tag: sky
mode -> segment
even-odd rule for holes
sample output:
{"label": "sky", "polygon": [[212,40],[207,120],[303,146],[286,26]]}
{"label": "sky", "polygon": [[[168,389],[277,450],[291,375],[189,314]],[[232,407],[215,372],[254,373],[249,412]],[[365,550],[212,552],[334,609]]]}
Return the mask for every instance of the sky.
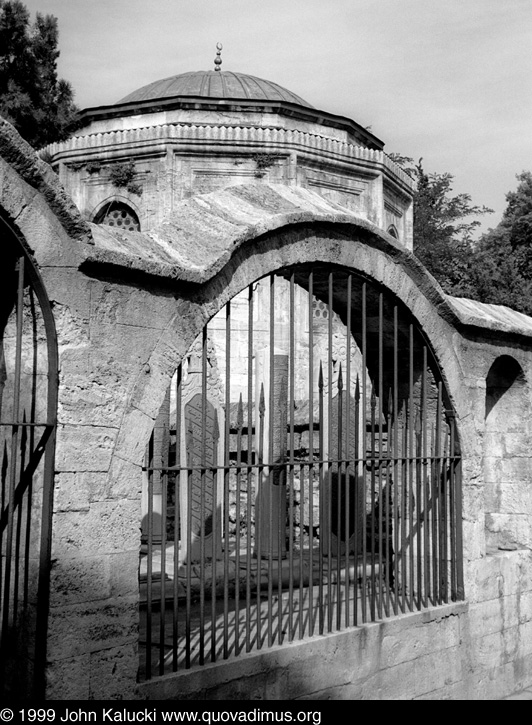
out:
{"label": "sky", "polygon": [[73,85],[77,106],[84,108],[114,103],[135,89],[153,81],[187,71],[213,69],[217,42],[223,43],[222,69],[250,74],[279,83],[321,110],[352,118],[385,142],[385,150],[422,160],[427,172],[450,173],[454,176],[453,193],[470,193],[473,203],[494,208],[494,213],[484,218],[482,229],[497,226],[506,205],[505,195],[517,187],[516,174],[532,168],[532,0],[22,0],[34,18],[36,11],[59,18],[59,75]]}

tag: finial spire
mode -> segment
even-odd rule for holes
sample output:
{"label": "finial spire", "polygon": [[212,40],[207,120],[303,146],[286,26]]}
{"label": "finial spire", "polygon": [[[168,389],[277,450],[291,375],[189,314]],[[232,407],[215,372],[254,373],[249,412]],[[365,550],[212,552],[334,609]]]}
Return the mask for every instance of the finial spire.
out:
{"label": "finial spire", "polygon": [[218,42],[216,45],[217,51],[216,53],[216,57],[214,61],[215,66],[214,70],[217,71],[221,71],[221,67],[222,61],[221,56],[221,52],[223,48],[222,44]]}

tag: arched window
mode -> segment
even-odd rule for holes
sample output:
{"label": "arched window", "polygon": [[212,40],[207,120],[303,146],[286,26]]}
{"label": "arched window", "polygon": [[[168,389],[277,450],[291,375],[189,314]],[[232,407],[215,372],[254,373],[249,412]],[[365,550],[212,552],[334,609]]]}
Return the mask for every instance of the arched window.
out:
{"label": "arched window", "polygon": [[131,231],[140,231],[140,223],[138,217],[131,207],[124,203],[119,201],[110,201],[101,208],[94,218],[94,222],[98,224],[104,224],[121,229]]}
{"label": "arched window", "polygon": [[389,234],[396,239],[399,239],[399,235],[397,230],[395,226],[394,225],[390,225],[387,230],[388,235]]}
{"label": "arched window", "polygon": [[140,574],[141,614],[141,678],[151,677],[318,634],[323,634],[463,598],[461,537],[459,444],[453,412],[436,358],[410,311],[387,290],[348,270],[317,264],[288,268],[259,280],[230,301],[205,327],[178,368],[155,427],[146,455],[147,474]]}
{"label": "arched window", "polygon": [[51,308],[39,274],[14,230],[0,216],[0,233],[2,244],[0,323],[0,538],[0,692],[5,694],[44,697],[44,680],[53,498],[54,450],[56,422],[58,367],[56,334]]}

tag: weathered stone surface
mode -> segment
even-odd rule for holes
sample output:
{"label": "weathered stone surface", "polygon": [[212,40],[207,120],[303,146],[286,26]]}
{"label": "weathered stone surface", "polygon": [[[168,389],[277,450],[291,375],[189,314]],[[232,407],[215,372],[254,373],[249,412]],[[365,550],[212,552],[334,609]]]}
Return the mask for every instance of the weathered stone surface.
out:
{"label": "weathered stone surface", "polygon": [[51,660],[47,669],[46,686],[47,699],[52,700],[88,700],[90,693],[90,686],[88,674],[90,663],[90,654],[86,653],[80,656],[63,659],[55,659]]}
{"label": "weathered stone surface", "polygon": [[86,486],[83,483],[81,475],[73,473],[62,473],[55,476],[55,489],[54,494],[56,511],[89,511],[89,493]]}
{"label": "weathered stone surface", "polygon": [[134,695],[138,664],[138,652],[136,640],[120,646],[91,653],[88,674],[90,692],[89,699],[120,700],[130,700]]}
{"label": "weathered stone surface", "polygon": [[112,453],[118,429],[80,425],[61,425],[58,430],[56,456],[56,470],[62,472],[71,471],[75,472],[86,471],[105,471],[109,469]]}
{"label": "weathered stone surface", "polygon": [[62,558],[54,563],[51,576],[52,606],[57,607],[83,602],[91,602],[108,599],[111,595],[111,569],[109,557],[84,557],[80,558]]}
{"label": "weathered stone surface", "polygon": [[0,155],[23,179],[43,196],[55,215],[61,222],[66,232],[72,237],[86,242],[90,242],[90,234],[88,226],[82,219],[72,200],[68,197],[51,167],[40,159],[28,143],[24,141],[11,124],[0,117]]}
{"label": "weathered stone surface", "polygon": [[130,501],[92,503],[88,511],[77,511],[56,513],[54,523],[53,556],[73,556],[88,550],[93,554],[105,554],[129,551],[139,546],[140,536],[140,502]]}
{"label": "weathered stone surface", "polygon": [[48,642],[50,659],[70,659],[81,655],[115,647],[133,645],[136,641],[138,634],[138,617],[136,611],[136,598],[121,597],[107,600],[101,603],[89,602],[51,609],[50,613]]}
{"label": "weathered stone surface", "polygon": [[112,597],[116,597],[133,596],[138,597],[139,591],[138,578],[139,580],[139,555],[138,546],[135,549],[122,553],[111,554],[108,558],[109,564],[109,578],[111,590],[110,593]]}

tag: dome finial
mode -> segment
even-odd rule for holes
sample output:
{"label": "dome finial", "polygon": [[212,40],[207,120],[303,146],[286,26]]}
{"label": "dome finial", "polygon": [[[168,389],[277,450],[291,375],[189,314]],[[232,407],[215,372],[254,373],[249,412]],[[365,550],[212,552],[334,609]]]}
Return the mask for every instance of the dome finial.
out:
{"label": "dome finial", "polygon": [[221,71],[221,67],[222,61],[221,56],[221,52],[223,48],[222,44],[218,42],[216,45],[217,50],[216,57],[214,61],[215,67],[214,71]]}

